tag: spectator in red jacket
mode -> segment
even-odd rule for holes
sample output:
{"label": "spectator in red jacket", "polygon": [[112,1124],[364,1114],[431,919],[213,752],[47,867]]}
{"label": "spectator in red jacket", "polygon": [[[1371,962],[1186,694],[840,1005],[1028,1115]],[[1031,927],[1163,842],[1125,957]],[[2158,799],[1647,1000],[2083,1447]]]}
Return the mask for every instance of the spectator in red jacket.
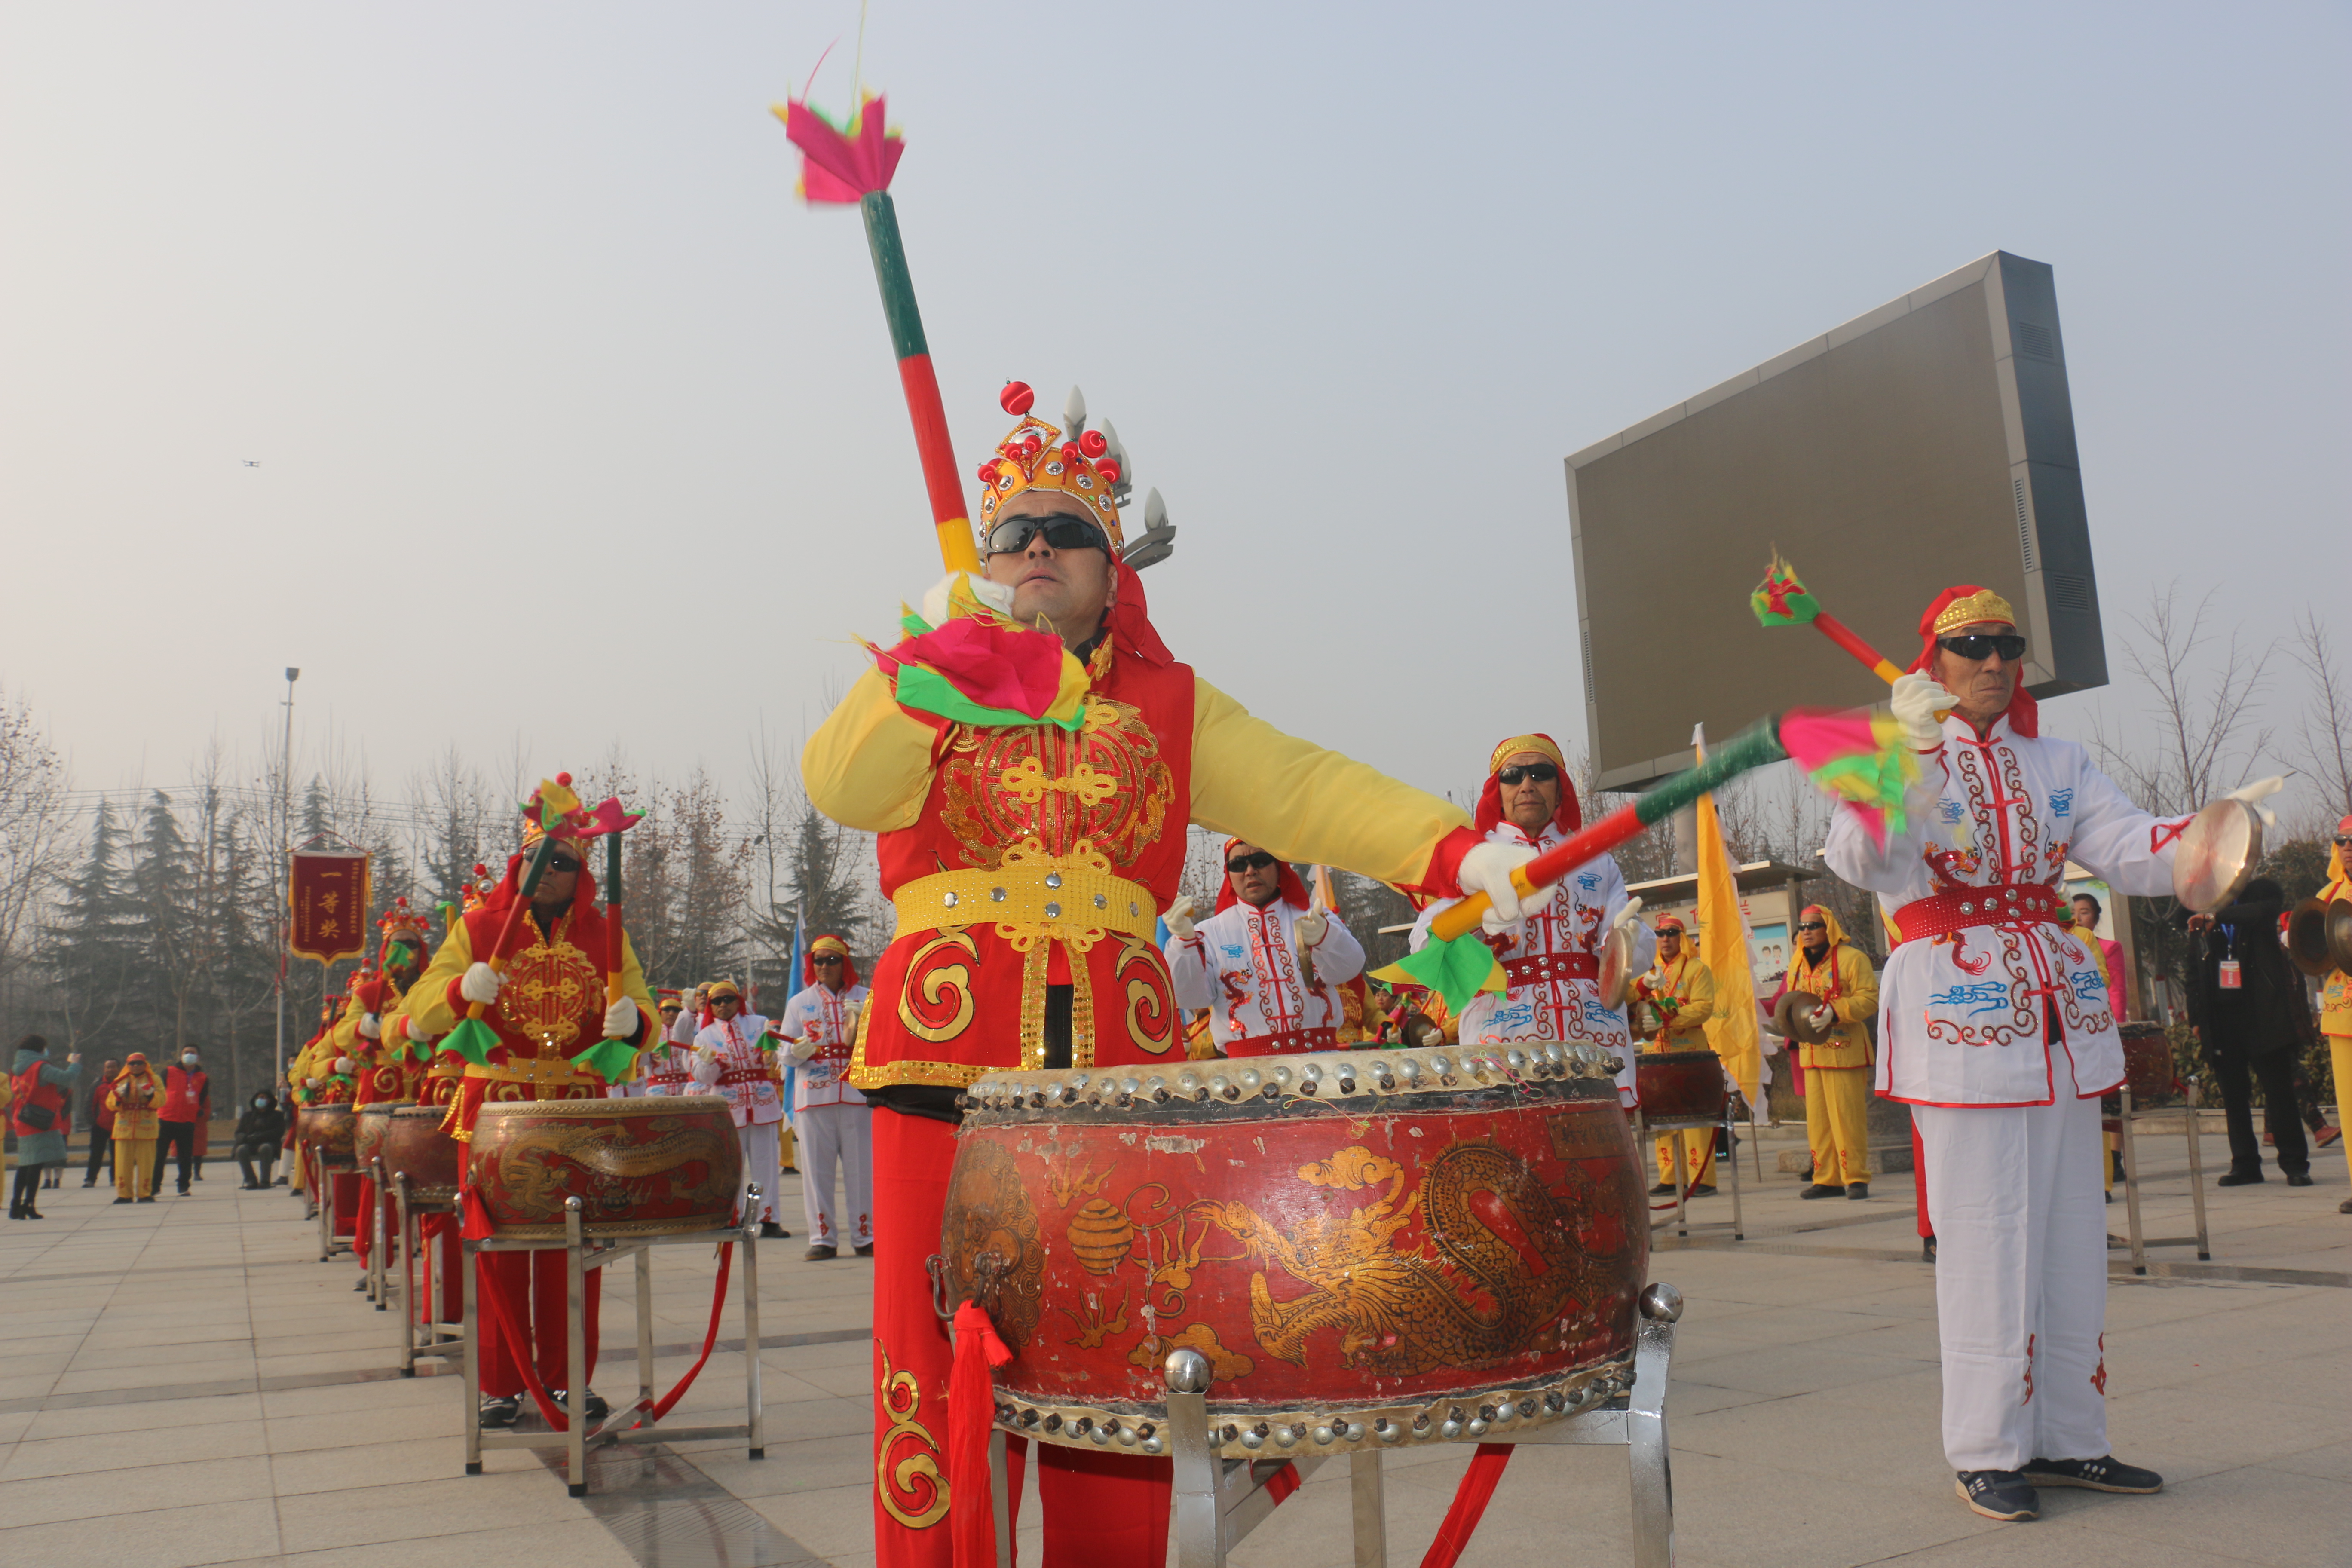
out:
{"label": "spectator in red jacket", "polygon": [[110,1091],[121,1069],[121,1063],[113,1058],[105,1058],[101,1064],[87,1105],[85,1121],[89,1139],[89,1149],[83,1187],[93,1188],[102,1161],[107,1166],[112,1179],[112,1130],[115,1113],[108,1102]]}
{"label": "spectator in red jacket", "polygon": [[175,1146],[178,1152],[177,1192],[181,1196],[190,1194],[195,1153],[195,1127],[211,1118],[208,1075],[202,1069],[200,1055],[194,1046],[184,1047],[179,1064],[167,1068],[164,1076],[166,1091],[159,1120],[159,1137],[150,1196],[160,1192],[165,1158]]}

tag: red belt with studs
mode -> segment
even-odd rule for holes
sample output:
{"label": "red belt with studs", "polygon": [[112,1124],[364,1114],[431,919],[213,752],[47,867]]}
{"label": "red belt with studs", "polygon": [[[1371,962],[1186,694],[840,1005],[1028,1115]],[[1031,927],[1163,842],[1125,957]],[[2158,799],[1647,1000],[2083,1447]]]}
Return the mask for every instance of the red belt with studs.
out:
{"label": "red belt with studs", "polygon": [[1502,965],[1507,987],[1516,988],[1552,980],[1598,980],[1599,962],[1594,954],[1584,952],[1566,952],[1504,960]]}
{"label": "red belt with studs", "polygon": [[1974,926],[2014,926],[2043,921],[2071,925],[2071,906],[2058,889],[2038,884],[1998,884],[1990,886],[1958,889],[1905,904],[1892,918],[1900,943],[1952,934]]}

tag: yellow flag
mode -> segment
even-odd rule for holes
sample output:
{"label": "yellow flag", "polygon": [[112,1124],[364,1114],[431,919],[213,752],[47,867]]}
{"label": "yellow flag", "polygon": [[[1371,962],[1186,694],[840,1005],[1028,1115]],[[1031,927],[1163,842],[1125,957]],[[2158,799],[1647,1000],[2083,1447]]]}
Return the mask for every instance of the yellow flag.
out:
{"label": "yellow flag", "polygon": [[1704,1026],[1707,1039],[1752,1106],[1757,1103],[1761,1063],[1752,963],[1736,882],[1712,795],[1702,795],[1696,803],[1696,916],[1699,925],[1699,955],[1716,982],[1716,1008]]}

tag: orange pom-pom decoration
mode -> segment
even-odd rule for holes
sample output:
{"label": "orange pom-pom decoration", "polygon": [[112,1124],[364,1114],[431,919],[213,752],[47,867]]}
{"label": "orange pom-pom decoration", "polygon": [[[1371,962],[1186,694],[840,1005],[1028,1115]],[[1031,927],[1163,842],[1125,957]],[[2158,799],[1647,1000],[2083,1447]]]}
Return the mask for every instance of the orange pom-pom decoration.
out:
{"label": "orange pom-pom decoration", "polygon": [[1099,458],[1108,450],[1108,439],[1099,431],[1087,430],[1078,438],[1079,448],[1088,458]]}
{"label": "orange pom-pom decoration", "polygon": [[1034,390],[1026,384],[1016,381],[1009,381],[1001,393],[1000,401],[1005,412],[1015,416],[1025,415],[1034,405]]}

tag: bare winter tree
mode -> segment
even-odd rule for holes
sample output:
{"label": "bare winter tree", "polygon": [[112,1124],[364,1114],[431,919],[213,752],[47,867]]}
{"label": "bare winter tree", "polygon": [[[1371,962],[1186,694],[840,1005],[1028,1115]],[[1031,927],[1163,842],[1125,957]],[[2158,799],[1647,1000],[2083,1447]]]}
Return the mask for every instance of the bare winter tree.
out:
{"label": "bare winter tree", "polygon": [[2210,624],[2210,591],[2192,607],[2181,606],[2177,584],[2152,592],[2147,616],[2132,617],[2140,636],[2124,642],[2125,663],[2152,699],[2147,714],[2157,731],[2155,745],[2133,746],[2098,720],[2090,743],[2103,768],[2142,808],[2162,816],[2189,812],[2251,778],[2254,763],[2272,748],[2273,731],[2259,722],[2259,700],[2268,686],[2273,645],[2249,648],[2236,626],[2224,633]]}
{"label": "bare winter tree", "polygon": [[2328,820],[2352,814],[2352,678],[2338,665],[2328,630],[2315,610],[2306,606],[2295,627],[2291,654],[2309,679],[2310,697],[2297,723],[2305,763],[2326,800],[2321,814]]}
{"label": "bare winter tree", "polygon": [[32,957],[34,918],[42,902],[71,870],[76,845],[75,820],[68,803],[67,770],[26,704],[0,693],[0,997],[12,974]]}

